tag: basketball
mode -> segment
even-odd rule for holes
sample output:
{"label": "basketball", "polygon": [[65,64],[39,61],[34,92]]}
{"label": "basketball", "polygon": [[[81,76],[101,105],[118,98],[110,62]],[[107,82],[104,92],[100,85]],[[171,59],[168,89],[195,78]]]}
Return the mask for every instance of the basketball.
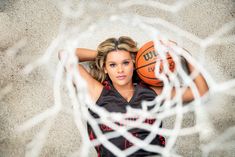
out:
{"label": "basketball", "polygon": [[[154,43],[153,41],[149,41],[142,46],[137,53],[136,60],[136,71],[141,80],[147,84],[154,86],[160,87],[163,86],[163,82],[155,75],[155,68],[156,62],[160,62],[159,73],[160,73],[164,70],[163,67],[163,60],[159,59],[159,57],[154,47]],[[167,56],[166,55],[168,66],[170,71],[173,72],[175,67],[175,64],[172,58],[168,53]]]}

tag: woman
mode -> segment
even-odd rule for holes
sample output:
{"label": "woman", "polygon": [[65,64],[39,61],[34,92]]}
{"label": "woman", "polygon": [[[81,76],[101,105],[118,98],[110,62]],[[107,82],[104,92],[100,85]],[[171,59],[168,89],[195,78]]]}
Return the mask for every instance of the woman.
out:
{"label": "woman", "polygon": [[[91,71],[89,72],[81,65],[79,65],[79,70],[81,75],[88,83],[88,90],[92,99],[98,105],[103,107],[110,112],[118,112],[125,113],[127,105],[133,108],[141,108],[141,100],[151,101],[162,92],[162,87],[154,87],[141,84],[136,80],[135,69],[135,57],[138,50],[136,43],[129,37],[123,36],[117,39],[115,38],[110,38],[101,43],[98,47],[97,51],[87,49],[79,48],[76,50],[76,54],[79,58],[80,62],[87,61],[94,61],[91,65]],[[120,149],[124,150],[132,146],[133,144],[123,137],[122,136],[108,140]],[[200,94],[203,95],[208,89],[207,85],[202,75],[198,75],[194,81]],[[130,130],[131,134],[138,138],[143,139],[150,133],[144,129],[135,129]],[[101,145],[96,148],[98,156],[116,156],[102,145]],[[165,143],[164,137],[156,134],[156,138],[150,143],[153,144],[158,145],[163,147]],[[157,154],[140,149],[129,156],[147,156]],[[184,93],[183,97],[183,101],[187,102],[193,100],[193,95],[191,89],[187,89]],[[113,130],[108,127],[101,124],[100,129],[104,134]],[[88,125],[89,134],[91,139],[95,138],[95,135],[91,127]],[[193,68],[189,63],[189,71],[193,71]],[[152,124],[155,121],[148,120],[146,123]],[[98,117],[95,113],[91,112],[94,117]],[[172,92],[172,96],[174,96],[174,89]]]}

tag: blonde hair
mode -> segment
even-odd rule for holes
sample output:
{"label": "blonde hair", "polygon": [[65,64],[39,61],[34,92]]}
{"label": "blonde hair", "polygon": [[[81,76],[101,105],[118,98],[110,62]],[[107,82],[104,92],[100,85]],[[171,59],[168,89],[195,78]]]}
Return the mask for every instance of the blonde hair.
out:
{"label": "blonde hair", "polygon": [[138,50],[137,45],[137,43],[129,37],[125,36],[122,36],[117,39],[115,38],[109,38],[104,41],[98,46],[97,51],[98,52],[95,61],[90,64],[90,68],[91,68],[90,72],[93,78],[99,81],[99,82],[103,82],[106,78],[106,75],[104,69],[105,64],[108,53],[112,51],[119,50],[124,50],[130,52],[133,60],[134,62],[136,54]]}

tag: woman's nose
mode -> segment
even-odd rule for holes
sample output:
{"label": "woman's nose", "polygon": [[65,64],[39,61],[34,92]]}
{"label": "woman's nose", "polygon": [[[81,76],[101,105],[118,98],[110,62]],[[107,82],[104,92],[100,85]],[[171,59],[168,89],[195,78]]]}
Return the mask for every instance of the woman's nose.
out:
{"label": "woman's nose", "polygon": [[123,68],[122,65],[118,65],[117,69],[118,67],[118,70],[119,74],[121,72],[123,72]]}

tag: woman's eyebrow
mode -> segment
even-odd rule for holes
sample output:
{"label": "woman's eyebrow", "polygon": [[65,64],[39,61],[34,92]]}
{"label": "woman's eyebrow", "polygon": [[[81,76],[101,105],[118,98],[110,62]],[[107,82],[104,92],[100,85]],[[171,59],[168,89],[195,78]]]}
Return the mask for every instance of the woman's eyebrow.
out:
{"label": "woman's eyebrow", "polygon": [[[127,61],[131,61],[133,59],[125,59],[120,62]],[[107,63],[118,63],[115,61],[107,61]]]}
{"label": "woman's eyebrow", "polygon": [[117,63],[114,61],[107,61],[107,63]]}

